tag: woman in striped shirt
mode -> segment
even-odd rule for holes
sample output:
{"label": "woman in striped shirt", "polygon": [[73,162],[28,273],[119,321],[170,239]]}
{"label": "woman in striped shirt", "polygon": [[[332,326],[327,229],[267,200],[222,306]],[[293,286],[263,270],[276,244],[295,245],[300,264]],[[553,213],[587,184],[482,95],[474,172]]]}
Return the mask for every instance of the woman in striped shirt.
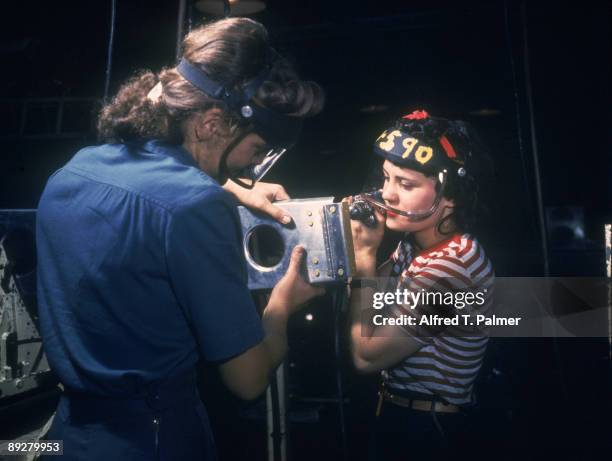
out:
{"label": "woman in striped shirt", "polygon": [[[475,320],[477,314],[486,314],[491,307],[494,276],[493,269],[480,244],[469,232],[478,213],[477,173],[485,162],[474,133],[464,122],[431,117],[425,111],[416,111],[398,120],[376,140],[374,151],[383,159],[382,170],[384,181],[382,195],[366,194],[354,199],[372,210],[376,219],[367,225],[357,219],[352,222],[358,280],[352,291],[351,349],[356,369],[365,372],[382,372],[383,384],[377,409],[374,458],[387,461],[395,459],[437,459],[458,453],[454,442],[465,421],[462,409],[473,402],[473,386],[487,346],[487,336]],[[386,228],[405,233],[389,261],[376,269],[376,254]],[[376,277],[385,277],[385,286],[365,282]]]}

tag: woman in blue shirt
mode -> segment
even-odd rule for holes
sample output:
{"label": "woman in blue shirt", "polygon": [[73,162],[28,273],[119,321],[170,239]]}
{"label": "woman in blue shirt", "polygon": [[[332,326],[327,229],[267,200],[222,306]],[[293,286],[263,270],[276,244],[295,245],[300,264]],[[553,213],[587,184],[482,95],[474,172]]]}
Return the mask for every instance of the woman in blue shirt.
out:
{"label": "woman in blue shirt", "polygon": [[197,393],[193,371],[199,358],[218,362],[222,378],[231,391],[245,399],[255,398],[266,388],[269,376],[287,354],[286,323],[289,315],[322,290],[306,284],[298,273],[304,250],[296,247],[286,276],[276,285],[260,320],[246,285],[246,269],[241,250],[241,232],[236,209],[237,200],[270,213],[283,223],[291,220],[270,202],[288,197],[281,186],[254,182],[296,141],[301,119],[321,111],[323,95],[316,83],[301,81],[287,63],[270,48],[264,26],[244,17],[218,21],[193,30],[184,40],[184,53],[179,65],[156,74],[144,72],[126,83],[101,113],[98,128],[104,144],[83,149],[50,178],[39,203],[37,231],[39,311],[46,355],[65,388],[48,438],[64,440],[63,459],[80,460],[214,459],[214,444],[204,408]]}

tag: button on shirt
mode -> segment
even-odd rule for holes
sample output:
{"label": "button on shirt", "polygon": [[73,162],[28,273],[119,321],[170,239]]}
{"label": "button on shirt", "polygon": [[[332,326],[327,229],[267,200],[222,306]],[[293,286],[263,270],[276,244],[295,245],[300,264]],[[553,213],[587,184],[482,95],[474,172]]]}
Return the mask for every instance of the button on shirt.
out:
{"label": "button on shirt", "polygon": [[39,204],[37,224],[38,284],[40,323],[44,346],[50,364],[67,388],[81,392],[108,395],[130,395],[141,392],[149,384],[193,368],[200,354],[207,360],[219,361],[238,355],[263,340],[263,329],[247,287],[246,270],[241,243],[242,235],[234,199],[199,168],[186,150],[156,141],[140,144],[113,144],[82,149],[72,160],[49,179]]}

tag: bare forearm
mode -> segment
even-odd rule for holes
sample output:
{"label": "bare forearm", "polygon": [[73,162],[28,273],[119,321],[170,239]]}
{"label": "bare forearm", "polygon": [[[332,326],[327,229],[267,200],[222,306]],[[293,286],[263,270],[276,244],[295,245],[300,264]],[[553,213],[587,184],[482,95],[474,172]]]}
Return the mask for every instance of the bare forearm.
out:
{"label": "bare forearm", "polygon": [[268,303],[262,318],[265,335],[263,341],[240,355],[222,364],[220,368],[222,379],[231,391],[241,398],[248,400],[256,398],[267,388],[270,377],[286,355],[287,349],[286,326],[288,316],[285,309],[272,303]]}
{"label": "bare forearm", "polygon": [[371,321],[368,321],[369,311],[363,308],[363,292],[369,290],[366,288],[357,288],[351,290],[351,298],[350,302],[351,314],[351,318],[350,333],[351,343],[350,347],[353,360],[357,368],[361,370],[362,350],[366,342],[372,335]]}
{"label": "bare forearm", "polygon": [[[405,333],[402,328],[390,326],[374,326],[373,318],[376,313],[371,304],[373,293],[376,289],[375,285],[358,288],[351,294],[351,346],[352,356],[356,369],[365,373],[370,373],[379,371],[395,364],[417,351],[423,345]],[[392,263],[387,262],[375,271],[377,277],[389,277]]]}
{"label": "bare forearm", "polygon": [[232,391],[242,398],[249,399],[257,397],[267,386],[272,373],[284,359],[287,353],[287,323],[290,313],[295,311],[306,302],[315,296],[323,293],[323,289],[310,286],[299,276],[299,269],[304,253],[303,247],[297,245],[292,251],[290,263],[286,274],[277,284],[271,294],[262,317],[262,324],[264,331],[264,338],[260,343],[241,354],[227,361],[221,365],[221,374],[224,381]]}
{"label": "bare forearm", "polygon": [[[376,277],[376,255],[374,251],[364,251],[364,252],[354,254],[357,268],[355,276],[356,282],[359,282],[360,279],[372,279]],[[372,312],[368,309],[364,309],[368,306],[362,301],[372,296],[372,289],[364,287],[359,288],[359,283],[355,283],[358,286],[351,290],[351,313],[352,325],[361,322],[362,311]]]}
{"label": "bare forearm", "polygon": [[[350,328],[351,338],[351,347],[353,358],[357,363],[360,359],[362,349],[373,333],[372,322],[373,311],[368,306],[367,300],[372,298],[373,288],[362,286],[361,288],[357,287],[351,290],[350,311],[351,309],[351,324]],[[358,277],[362,279],[374,278],[376,276],[375,255],[369,254],[363,255],[356,255],[359,262]]]}
{"label": "bare forearm", "polygon": [[272,372],[280,365],[287,353],[288,348],[287,341],[287,326],[288,314],[286,309],[272,301],[266,307],[263,313],[262,320],[265,336],[263,343],[269,359],[268,368],[268,373]]}

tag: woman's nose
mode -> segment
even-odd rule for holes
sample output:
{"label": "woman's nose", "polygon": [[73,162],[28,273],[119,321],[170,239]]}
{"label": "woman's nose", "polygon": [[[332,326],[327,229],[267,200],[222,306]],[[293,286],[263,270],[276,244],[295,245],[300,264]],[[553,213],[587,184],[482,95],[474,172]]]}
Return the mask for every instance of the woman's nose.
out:
{"label": "woman's nose", "polygon": [[384,185],[382,191],[382,199],[387,202],[392,203],[394,203],[397,199],[397,194],[393,187],[391,185],[389,181],[387,181]]}

